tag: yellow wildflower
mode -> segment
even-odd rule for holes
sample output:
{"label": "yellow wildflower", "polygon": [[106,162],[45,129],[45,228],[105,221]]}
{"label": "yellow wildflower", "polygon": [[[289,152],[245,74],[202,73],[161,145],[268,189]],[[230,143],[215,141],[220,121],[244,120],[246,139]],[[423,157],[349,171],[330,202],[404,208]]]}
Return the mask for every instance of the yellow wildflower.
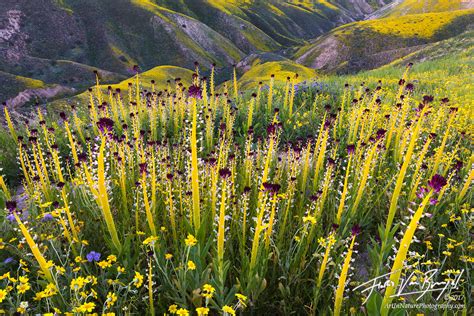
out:
{"label": "yellow wildflower", "polygon": [[304,223],[309,222],[313,225],[317,224],[316,223],[316,218],[313,216],[310,215],[303,217],[303,221]]}
{"label": "yellow wildflower", "polygon": [[224,315],[230,315],[235,316],[236,314],[235,310],[230,306],[226,305],[222,308],[222,310],[224,313]]}
{"label": "yellow wildflower", "polygon": [[185,240],[185,244],[190,247],[194,246],[195,244],[196,246],[197,240],[193,235],[189,234],[188,234],[187,238]]}
{"label": "yellow wildflower", "polygon": [[6,290],[2,289],[0,289],[0,303],[5,299],[8,293]]}
{"label": "yellow wildflower", "polygon": [[178,310],[178,306],[175,304],[173,304],[169,306],[168,311],[172,314],[176,314],[177,310]]}
{"label": "yellow wildflower", "polygon": [[74,312],[78,313],[82,313],[89,312],[89,313],[93,311],[96,305],[92,302],[87,302],[75,308],[74,311]]}
{"label": "yellow wildflower", "polygon": [[111,267],[111,263],[109,261],[103,260],[99,262],[97,262],[97,265],[103,269],[105,269],[109,267]]}
{"label": "yellow wildflower", "polygon": [[139,272],[135,271],[135,276],[133,280],[134,281],[132,281],[136,288],[140,288],[143,284],[143,280],[144,278]]}
{"label": "yellow wildflower", "polygon": [[151,236],[147,238],[143,241],[143,245],[149,245],[153,246],[158,239],[159,238],[155,236]]}
{"label": "yellow wildflower", "polygon": [[203,307],[198,307],[200,308],[196,308],[197,315],[200,316],[205,316],[209,314],[209,308]]}
{"label": "yellow wildflower", "polygon": [[235,295],[239,301],[240,302],[238,303],[244,307],[248,306],[246,304],[248,297],[244,295],[239,293],[236,293]]}
{"label": "yellow wildflower", "polygon": [[196,266],[194,262],[190,260],[187,262],[187,268],[190,270],[195,270],[196,268]]}
{"label": "yellow wildflower", "polygon": [[181,308],[177,310],[176,313],[177,315],[182,316],[189,316],[189,314],[188,310],[184,309],[185,308]]}
{"label": "yellow wildflower", "polygon": [[18,293],[23,294],[31,288],[31,285],[28,283],[20,283],[17,287]]}
{"label": "yellow wildflower", "polygon": [[215,291],[215,288],[209,284],[205,284],[204,283],[203,288],[202,296],[208,299],[212,298],[213,295]]}
{"label": "yellow wildflower", "polygon": [[111,292],[110,291],[107,295],[107,299],[106,302],[107,308],[111,308],[115,303],[117,301],[117,297],[115,293]]}
{"label": "yellow wildflower", "polygon": [[79,277],[72,280],[71,279],[70,288],[73,290],[77,291],[84,287],[84,286],[87,282],[87,280],[86,279],[82,277]]}
{"label": "yellow wildflower", "polygon": [[173,257],[173,255],[169,253],[165,254],[165,259],[167,260],[171,260]]}

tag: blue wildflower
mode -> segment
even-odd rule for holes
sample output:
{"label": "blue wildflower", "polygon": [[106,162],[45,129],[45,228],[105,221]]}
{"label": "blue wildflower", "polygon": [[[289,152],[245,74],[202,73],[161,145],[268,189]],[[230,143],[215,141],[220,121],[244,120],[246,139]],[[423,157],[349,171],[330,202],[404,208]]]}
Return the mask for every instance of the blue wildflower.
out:
{"label": "blue wildflower", "polygon": [[101,256],[101,254],[97,252],[93,251],[89,252],[86,256],[87,260],[90,262],[99,261]]}

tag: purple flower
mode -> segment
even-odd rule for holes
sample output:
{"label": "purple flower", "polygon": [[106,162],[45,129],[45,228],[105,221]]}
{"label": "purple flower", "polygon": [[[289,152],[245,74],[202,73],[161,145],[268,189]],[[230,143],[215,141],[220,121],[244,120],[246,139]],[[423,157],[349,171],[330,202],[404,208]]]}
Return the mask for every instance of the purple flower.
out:
{"label": "purple flower", "polygon": [[231,172],[228,168],[224,168],[219,170],[219,174],[222,178],[226,179],[230,177],[231,176]]}
{"label": "purple flower", "polygon": [[193,85],[188,88],[188,93],[189,97],[198,99],[202,99],[202,90],[199,86],[195,85]]}
{"label": "purple flower", "polygon": [[416,195],[417,195],[418,198],[422,199],[428,191],[425,187],[421,187],[419,191],[418,191]]}
{"label": "purple flower", "polygon": [[435,174],[432,178],[428,183],[428,184],[436,193],[440,191],[447,183],[446,179],[442,176],[438,174]]}
{"label": "purple flower", "polygon": [[115,122],[111,119],[104,117],[102,119],[101,117],[97,123],[97,125],[98,127],[101,132],[109,133],[113,131],[114,123]]}
{"label": "purple flower", "polygon": [[46,213],[43,217],[42,221],[49,221],[54,219],[52,215],[50,213]]}
{"label": "purple flower", "polygon": [[347,146],[347,151],[349,155],[350,155],[354,154],[355,150],[355,145],[351,144],[350,144],[348,145]]}
{"label": "purple flower", "polygon": [[15,260],[11,257],[9,257],[5,259],[3,263],[6,264],[8,264],[14,261]]}
{"label": "purple flower", "polygon": [[353,236],[357,235],[361,233],[361,227],[357,224],[353,226],[351,230],[351,232]]}
{"label": "purple flower", "polygon": [[432,205],[436,205],[438,202],[439,201],[435,198],[431,198],[429,202],[431,206]]}
{"label": "purple flower", "polygon": [[16,210],[17,206],[17,202],[12,200],[10,201],[6,201],[5,204],[6,208],[11,212],[14,212],[12,211]]}
{"label": "purple flower", "polygon": [[7,219],[12,222],[15,221],[15,218],[13,214],[10,214],[6,216],[6,220]]}
{"label": "purple flower", "polygon": [[101,256],[101,254],[97,252],[93,251],[89,252],[86,256],[87,260],[90,262],[99,261]]}

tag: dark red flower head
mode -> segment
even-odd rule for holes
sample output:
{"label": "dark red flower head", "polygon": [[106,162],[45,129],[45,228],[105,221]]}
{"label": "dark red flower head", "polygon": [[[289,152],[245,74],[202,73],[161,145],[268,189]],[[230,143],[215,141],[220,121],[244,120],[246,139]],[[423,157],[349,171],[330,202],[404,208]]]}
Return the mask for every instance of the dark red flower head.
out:
{"label": "dark red flower head", "polygon": [[351,232],[353,236],[357,235],[361,233],[361,227],[357,224],[353,226],[351,230]]}
{"label": "dark red flower head", "polygon": [[348,145],[347,146],[347,151],[349,155],[350,155],[354,154],[355,150],[355,145],[351,144],[350,144]]}
{"label": "dark red flower head", "polygon": [[113,131],[114,123],[115,122],[111,119],[104,117],[105,118],[100,118],[98,122],[97,121],[97,125],[100,131],[104,133],[109,133]]}
{"label": "dark red flower head", "polygon": [[435,192],[439,192],[447,183],[446,179],[442,176],[438,174],[435,174],[428,183],[428,184]]}
{"label": "dark red flower head", "polygon": [[188,93],[189,97],[198,99],[202,99],[202,90],[199,86],[195,85],[193,85],[188,88]]}
{"label": "dark red flower head", "polygon": [[223,168],[219,170],[219,175],[224,179],[226,179],[230,177],[231,175],[231,171],[227,168]]}
{"label": "dark red flower head", "polygon": [[6,201],[5,204],[6,208],[11,212],[14,212],[12,211],[16,210],[17,206],[17,202],[13,200],[9,200],[11,201]]}

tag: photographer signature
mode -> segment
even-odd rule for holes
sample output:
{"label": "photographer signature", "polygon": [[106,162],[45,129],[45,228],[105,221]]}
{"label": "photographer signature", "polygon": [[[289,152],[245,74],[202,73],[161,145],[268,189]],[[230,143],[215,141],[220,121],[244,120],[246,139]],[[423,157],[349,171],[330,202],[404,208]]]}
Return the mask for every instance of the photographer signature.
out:
{"label": "photographer signature", "polygon": [[[445,292],[449,292],[452,290],[457,290],[461,281],[461,277],[464,273],[464,269],[453,278],[449,278],[445,281],[436,281],[435,278],[438,275],[439,269],[433,269],[424,273],[422,278],[416,276],[414,271],[405,278],[401,278],[396,293],[391,296],[396,297],[419,294],[416,299],[417,301],[430,292],[440,292],[436,299],[439,300]],[[379,276],[359,285],[353,289],[354,291],[362,288],[361,293],[369,292],[366,299],[363,303],[364,305],[375,290],[380,290],[394,285],[392,281],[385,278],[398,271],[392,271],[392,272]],[[416,284],[419,288],[415,291],[408,291],[408,287]]]}

